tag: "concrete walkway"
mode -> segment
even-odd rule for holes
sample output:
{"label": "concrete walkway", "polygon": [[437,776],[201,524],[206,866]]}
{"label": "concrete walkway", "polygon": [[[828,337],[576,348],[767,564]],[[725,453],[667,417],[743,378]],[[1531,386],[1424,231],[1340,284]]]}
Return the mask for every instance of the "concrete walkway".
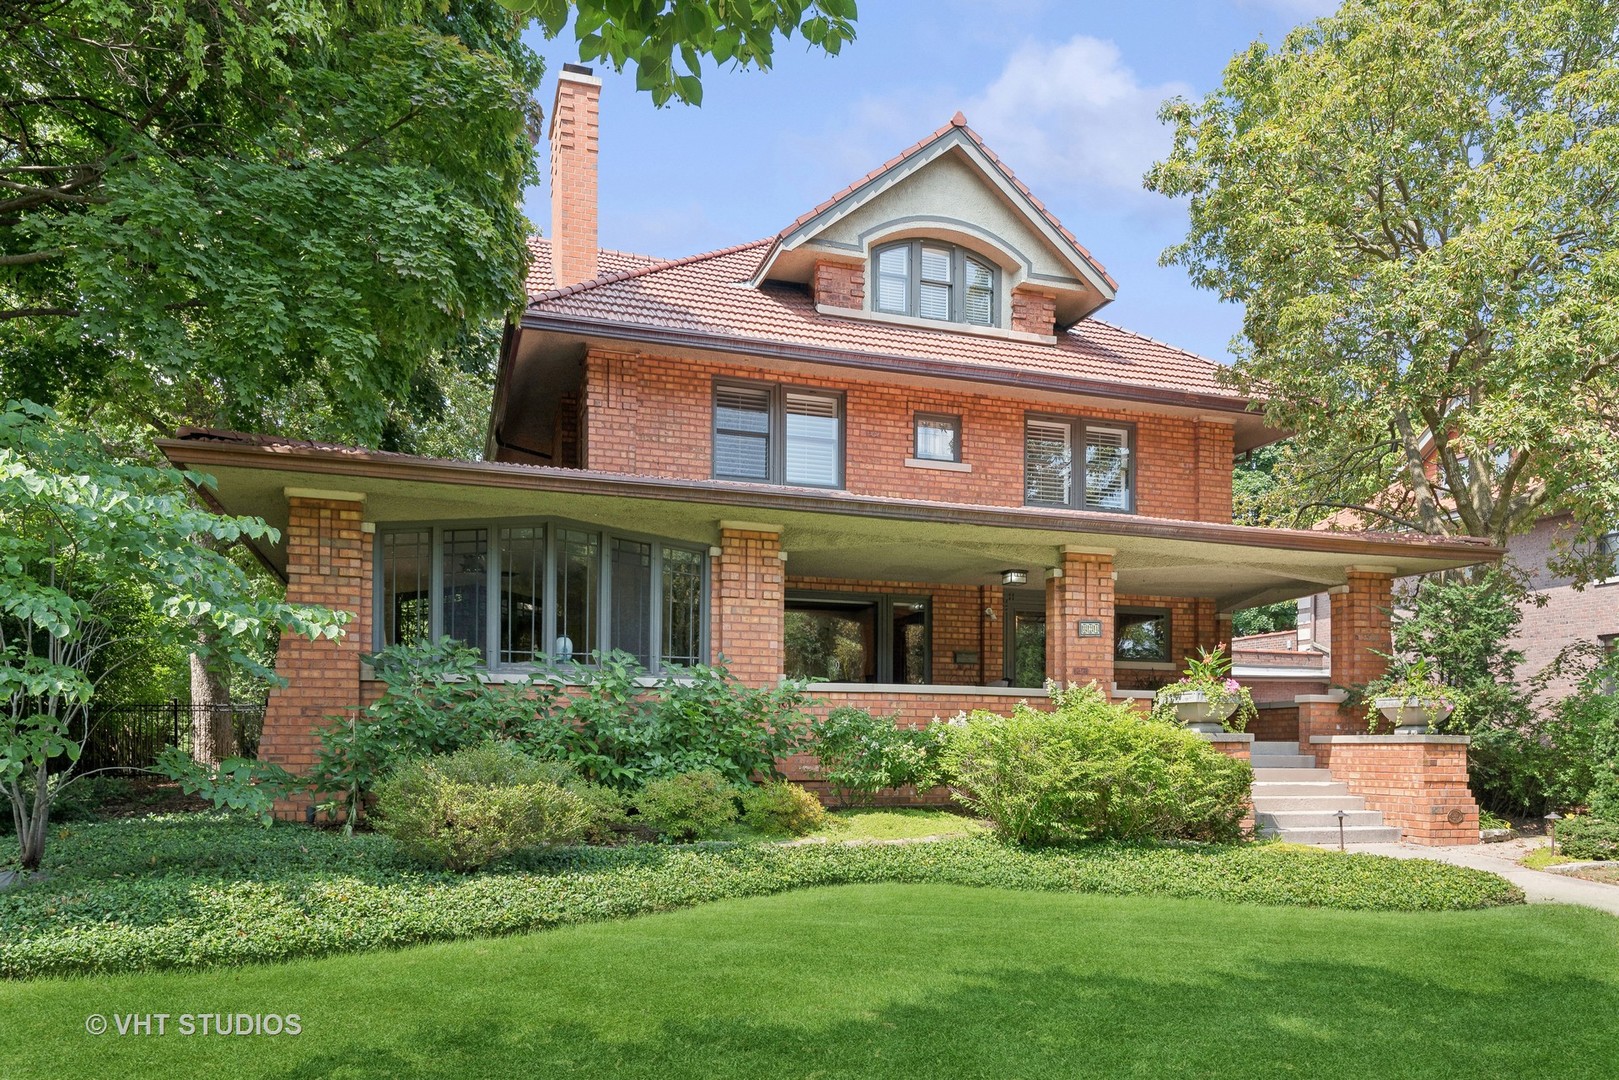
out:
{"label": "concrete walkway", "polygon": [[1399,858],[1421,858],[1488,871],[1497,874],[1523,889],[1530,903],[1562,903],[1591,907],[1619,916],[1619,886],[1590,881],[1565,875],[1529,869],[1518,864],[1517,860],[1536,847],[1543,846],[1545,841],[1537,838],[1461,847],[1432,847],[1407,843],[1355,845],[1348,849],[1352,852],[1384,855]]}

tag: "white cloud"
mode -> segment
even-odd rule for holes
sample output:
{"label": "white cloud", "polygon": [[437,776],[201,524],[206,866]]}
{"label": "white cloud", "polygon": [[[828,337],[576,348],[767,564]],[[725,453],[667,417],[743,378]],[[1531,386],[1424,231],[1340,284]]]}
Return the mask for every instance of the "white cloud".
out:
{"label": "white cloud", "polygon": [[1170,148],[1170,131],[1155,115],[1165,98],[1193,94],[1192,88],[1177,81],[1145,86],[1124,61],[1115,43],[1082,35],[1056,45],[1025,44],[1012,55],[1000,75],[982,92],[963,106],[969,122],[1032,189],[1062,200],[1076,187],[1110,200],[1129,193],[1157,199],[1141,191],[1142,175]]}

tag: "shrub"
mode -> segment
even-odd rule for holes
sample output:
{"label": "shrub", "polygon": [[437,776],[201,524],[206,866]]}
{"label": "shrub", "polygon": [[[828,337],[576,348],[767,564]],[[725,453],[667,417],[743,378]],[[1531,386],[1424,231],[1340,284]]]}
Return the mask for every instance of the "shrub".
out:
{"label": "shrub", "polygon": [[805,788],[783,781],[774,781],[746,789],[742,797],[744,823],[758,832],[770,835],[801,836],[821,827],[826,822],[826,812],[819,800]]}
{"label": "shrub", "polygon": [[820,764],[820,775],[829,785],[841,805],[866,804],[877,791],[911,784],[922,790],[939,783],[940,724],[918,729],[901,727],[896,716],[874,716],[865,709],[845,705],[829,711],[825,717],[810,722],[811,747]]}
{"label": "shrub", "polygon": [[792,754],[803,741],[803,684],[789,683],[770,689],[750,688],[732,680],[723,664],[678,669],[660,684],[648,685],[646,671],[629,654],[615,652],[595,657],[597,665],[581,692],[564,702],[548,720],[545,741],[549,753],[576,766],[587,777],[620,790],[635,790],[650,781],[693,771],[714,770],[736,785],[748,783],[753,776],[778,777],[776,759]]}
{"label": "shrub", "polygon": [[558,680],[542,675],[520,684],[490,684],[479,678],[483,661],[478,651],[446,637],[433,644],[389,646],[367,660],[385,688],[381,697],[356,715],[337,719],[319,733],[316,765],[310,780],[314,790],[332,797],[327,809],[345,811],[351,824],[377,782],[395,768],[414,758],[450,753],[490,739],[509,739],[544,746],[549,729],[545,719],[557,694]]}
{"label": "shrub", "polygon": [[1559,847],[1569,858],[1577,860],[1619,860],[1619,822],[1587,814],[1570,817],[1558,823],[1555,836]]}
{"label": "shrub", "polygon": [[721,835],[737,818],[736,789],[717,770],[697,770],[649,782],[634,800],[643,823],[667,840],[682,841],[713,838]]}
{"label": "shrub", "polygon": [[[585,779],[573,765],[563,761],[535,759],[535,775],[555,783],[579,797],[587,813],[587,824],[580,838],[581,842],[596,845],[612,844],[620,841],[629,828],[628,802],[620,792],[601,784]],[[532,752],[532,747],[520,747],[526,752]]]}
{"label": "shrub", "polygon": [[577,841],[591,825],[591,812],[584,799],[555,781],[543,766],[509,744],[487,742],[447,755],[423,759],[403,766],[376,787],[377,829],[392,837],[408,855],[422,862],[458,872],[472,871],[527,847]]}
{"label": "shrub", "polygon": [[1106,701],[1098,689],[1065,690],[1057,710],[1048,714],[1021,704],[1010,718],[981,712],[953,723],[944,748],[944,763],[954,776],[958,799],[993,822],[1001,835],[1016,842],[1039,844],[1093,840],[1192,839],[1213,841],[1238,839],[1248,806],[1252,775],[1249,765],[1220,753],[1192,733]]}
{"label": "shrub", "polygon": [[[1229,902],[1372,910],[1456,910],[1522,902],[1522,893],[1490,873],[1432,862],[1264,845],[1179,847],[1098,845],[1074,849],[1022,849],[980,838],[907,845],[745,845],[714,849],[636,845],[613,849],[542,849],[518,854],[490,872],[467,876],[400,866],[388,836],[360,834],[350,839],[285,823],[262,828],[247,814],[204,813],[74,825],[47,854],[48,879],[0,893],[0,978],[101,974],[275,961],[468,938],[515,934],[810,887],[890,882],[1115,895],[1196,897]],[[0,866],[17,855],[15,841],[0,836]]]}

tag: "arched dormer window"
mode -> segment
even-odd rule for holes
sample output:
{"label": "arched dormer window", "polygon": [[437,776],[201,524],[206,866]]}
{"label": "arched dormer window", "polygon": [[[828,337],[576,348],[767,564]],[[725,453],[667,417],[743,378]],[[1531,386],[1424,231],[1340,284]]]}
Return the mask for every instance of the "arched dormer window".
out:
{"label": "arched dormer window", "polygon": [[877,247],[873,254],[875,282],[874,310],[885,313],[985,326],[996,326],[998,270],[983,258],[954,245],[924,240],[908,240]]}

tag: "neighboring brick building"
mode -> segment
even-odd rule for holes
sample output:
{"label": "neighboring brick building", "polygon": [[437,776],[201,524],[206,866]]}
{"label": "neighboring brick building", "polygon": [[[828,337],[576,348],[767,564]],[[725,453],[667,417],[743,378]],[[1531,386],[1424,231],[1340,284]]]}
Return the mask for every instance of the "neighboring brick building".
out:
{"label": "neighboring brick building", "polygon": [[[1497,551],[1476,542],[1238,527],[1231,522],[1233,456],[1279,438],[1210,361],[1097,319],[1118,285],[958,116],[770,238],[672,261],[598,249],[596,234],[597,79],[571,67],[562,74],[551,128],[553,236],[533,243],[529,304],[505,338],[485,462],[445,462],[227,432],[188,431],[163,446],[174,463],[215,474],[221,504],[285,528],[284,544],[262,553],[305,599],[324,597],[363,615],[345,641],[284,649],[280,668],[291,684],[271,699],[264,744],[277,760],[300,761],[320,719],[366,700],[358,652],[427,635],[452,634],[482,649],[495,679],[543,660],[574,662],[585,679],[593,651],[624,649],[653,670],[723,658],[742,681],[770,685],[786,675],[827,679],[822,696],[923,722],[938,714],[1041,698],[1044,679],[1097,683],[1123,697],[1151,696],[1198,649],[1229,640],[1230,611],[1336,587],[1349,668],[1366,676],[1387,644],[1386,594],[1394,577],[1489,561]],[[1278,680],[1269,728],[1277,739],[1301,739],[1294,684]],[[370,593],[355,588],[350,524],[372,531],[360,549]],[[332,538],[309,518],[315,507],[345,523]]]}

